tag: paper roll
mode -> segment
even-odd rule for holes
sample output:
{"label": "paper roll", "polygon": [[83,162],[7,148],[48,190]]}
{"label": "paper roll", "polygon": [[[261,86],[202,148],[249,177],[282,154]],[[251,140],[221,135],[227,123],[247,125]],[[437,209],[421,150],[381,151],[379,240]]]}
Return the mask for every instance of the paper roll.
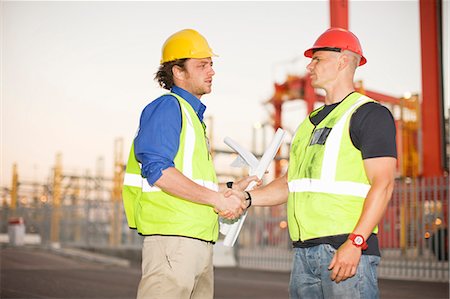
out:
{"label": "paper roll", "polygon": [[[285,131],[279,128],[276,133],[270,144],[265,151],[260,161],[257,160],[255,156],[228,137],[223,140],[228,145],[235,151],[249,164],[250,167],[249,176],[255,175],[260,179],[262,178],[281,145],[285,132]],[[243,224],[248,213],[246,212],[236,220],[220,219],[220,232],[225,235],[224,243],[223,244],[230,247],[234,246]],[[251,182],[246,190],[251,190],[255,186],[256,182]]]}

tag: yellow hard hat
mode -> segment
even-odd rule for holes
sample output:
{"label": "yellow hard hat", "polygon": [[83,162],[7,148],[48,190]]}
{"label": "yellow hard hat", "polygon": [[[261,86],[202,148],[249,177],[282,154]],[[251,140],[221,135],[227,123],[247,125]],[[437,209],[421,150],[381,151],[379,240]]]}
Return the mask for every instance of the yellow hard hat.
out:
{"label": "yellow hard hat", "polygon": [[171,61],[179,59],[190,58],[205,58],[214,56],[218,56],[212,52],[212,50],[209,46],[207,41],[201,34],[196,31],[192,29],[185,29],[175,33],[168,38],[165,42],[162,48],[162,53],[161,64]]}

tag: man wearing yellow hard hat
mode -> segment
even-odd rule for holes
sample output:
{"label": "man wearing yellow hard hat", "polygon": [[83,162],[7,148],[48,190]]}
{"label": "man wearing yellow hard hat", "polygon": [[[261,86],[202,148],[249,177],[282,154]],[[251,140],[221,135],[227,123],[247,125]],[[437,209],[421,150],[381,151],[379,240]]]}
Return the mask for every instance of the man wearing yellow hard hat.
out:
{"label": "man wearing yellow hard hat", "polygon": [[[216,56],[203,36],[195,30],[186,29],[175,33],[168,38],[162,48],[162,56],[155,80],[164,88],[170,91],[156,99],[146,106],[141,115],[139,129],[131,148],[124,179],[123,198],[128,225],[140,234],[145,236],[142,254],[142,275],[137,294],[137,298],[213,298],[213,284],[212,245],[217,241],[219,228],[218,213],[223,217],[232,219],[241,215],[248,205],[245,201],[236,196],[225,197],[226,187],[218,184],[210,151],[203,118],[206,107],[200,100],[203,95],[210,93],[214,74],[212,56]],[[247,177],[227,186],[237,190],[244,190],[255,177]]]}

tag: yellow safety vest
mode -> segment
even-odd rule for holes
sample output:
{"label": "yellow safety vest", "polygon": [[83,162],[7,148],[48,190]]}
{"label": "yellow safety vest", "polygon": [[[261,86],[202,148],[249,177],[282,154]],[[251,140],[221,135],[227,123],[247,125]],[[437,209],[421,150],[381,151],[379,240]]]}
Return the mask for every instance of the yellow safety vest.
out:
{"label": "yellow safety vest", "polygon": [[[358,93],[353,93],[344,100],[334,109],[316,126],[312,125],[309,116],[299,127],[291,145],[288,175],[289,194],[288,201],[288,223],[291,240],[295,241],[351,233],[359,219],[367,193],[371,187],[366,175],[361,153],[353,144],[350,137],[349,125],[352,114],[357,108],[366,103],[373,100]],[[310,117],[318,113],[322,107],[311,113]],[[378,232],[376,227],[373,232]]]}
{"label": "yellow safety vest", "polygon": [[[141,177],[141,167],[134,154],[134,145],[132,145],[126,169],[122,193],[127,220],[130,228],[136,228],[141,235],[171,235],[191,237],[207,241],[216,241],[218,237],[218,216],[211,206],[195,203],[169,194],[155,186],[150,186],[145,178]],[[174,160],[175,167],[186,176],[198,184],[217,191],[218,187],[217,179],[212,160],[208,147],[204,129],[196,113],[188,102],[176,94],[170,93],[180,103],[182,118],[182,127],[180,137],[180,145]]]}

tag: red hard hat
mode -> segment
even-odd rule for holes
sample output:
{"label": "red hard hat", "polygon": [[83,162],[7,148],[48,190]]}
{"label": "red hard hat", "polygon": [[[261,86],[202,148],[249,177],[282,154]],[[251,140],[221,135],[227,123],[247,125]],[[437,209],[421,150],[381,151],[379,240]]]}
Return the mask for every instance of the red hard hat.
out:
{"label": "red hard hat", "polygon": [[330,28],[321,35],[319,37],[314,44],[314,46],[304,52],[304,56],[312,58],[314,50],[324,48],[325,51],[327,47],[328,48],[335,49],[348,50],[353,52],[361,56],[359,66],[364,65],[367,61],[363,55],[361,46],[359,41],[357,37],[351,32],[345,29],[339,28]]}

